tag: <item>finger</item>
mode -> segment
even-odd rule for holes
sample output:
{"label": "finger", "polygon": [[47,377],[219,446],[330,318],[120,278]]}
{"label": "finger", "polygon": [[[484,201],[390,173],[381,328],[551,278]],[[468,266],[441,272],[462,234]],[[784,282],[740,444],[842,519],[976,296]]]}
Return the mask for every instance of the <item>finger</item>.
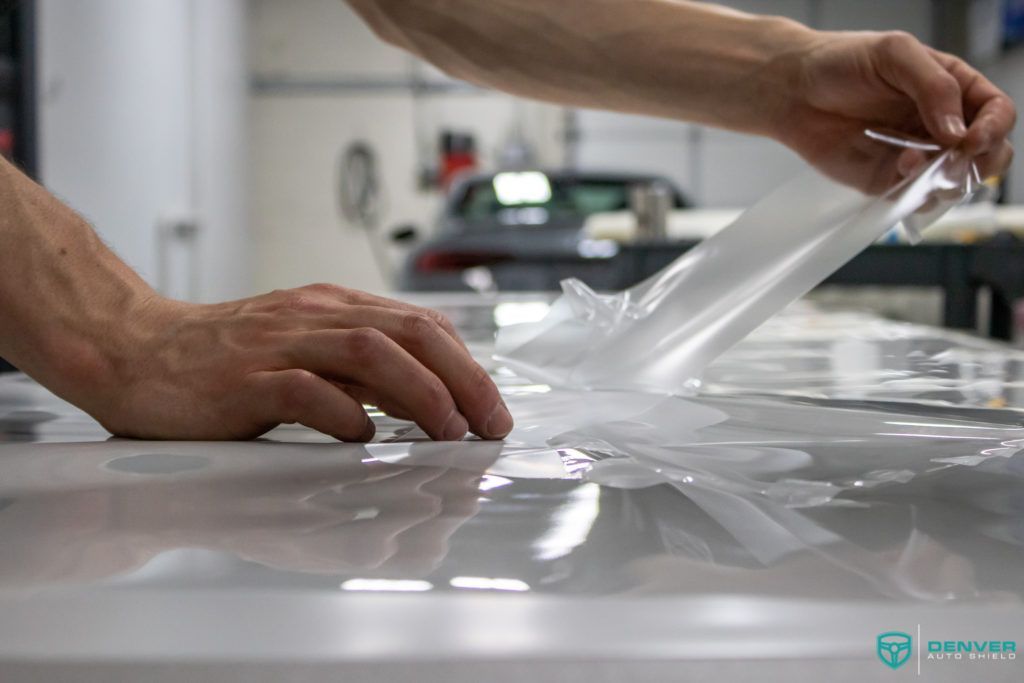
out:
{"label": "finger", "polygon": [[360,404],[328,381],[303,369],[278,370],[254,373],[250,380],[251,393],[254,400],[259,402],[259,418],[275,425],[282,423],[298,423],[343,441],[368,441],[374,436],[375,427]]}
{"label": "finger", "polygon": [[306,289],[329,296],[338,302],[361,306],[370,306],[419,313],[430,317],[447,333],[461,345],[464,345],[454,326],[446,316],[435,310],[353,289],[349,289],[334,285],[325,284],[309,285]]}
{"label": "finger", "polygon": [[1014,152],[1013,146],[1009,142],[1004,140],[997,149],[977,157],[975,160],[980,176],[984,179],[996,176],[1001,176],[1012,163]]}
{"label": "finger", "polygon": [[[378,329],[400,345],[442,381],[449,391],[461,414],[465,416],[472,431],[484,438],[502,438],[512,429],[512,419],[500,396],[498,389],[486,371],[475,361],[466,348],[448,335],[434,319],[420,312],[371,306],[349,306],[328,320],[332,326],[349,328],[363,326]],[[378,405],[384,412],[402,417],[402,405]],[[370,398],[364,393],[359,393],[359,399]],[[386,398],[373,391],[379,401]]]}
{"label": "finger", "polygon": [[382,399],[374,392],[370,389],[355,385],[348,384],[336,383],[341,389],[364,405],[376,406],[375,407],[390,416],[404,420],[412,420],[411,416],[407,413],[399,406],[388,403],[386,399]]}
{"label": "finger", "polygon": [[407,414],[434,440],[460,440],[468,430],[468,423],[458,410],[449,390],[440,379],[398,344],[381,331],[368,327],[354,329],[317,331],[299,335],[286,350],[288,362],[325,377],[359,385],[370,390],[382,400],[399,407]]}
{"label": "finger", "polygon": [[906,94],[913,100],[923,123],[930,134],[939,142],[946,145],[954,145],[966,135],[961,89],[957,79],[937,61],[925,46],[908,34],[897,32],[885,36],[876,55],[876,69],[883,79],[897,90]]}
{"label": "finger", "polygon": [[982,74],[962,60],[954,56],[932,50],[933,57],[943,65],[959,83],[963,94],[963,105],[968,127],[968,133],[964,142],[965,151],[972,155],[980,155],[999,147],[1003,140],[1008,136],[1016,121],[1016,108],[1009,97]]}
{"label": "finger", "polygon": [[972,121],[966,138],[964,142],[964,149],[968,154],[976,156],[985,154],[994,150],[999,150],[1000,146],[1006,143],[1006,139],[1015,122],[1016,112],[1014,105],[1007,97],[1000,95],[989,99],[981,108]]}

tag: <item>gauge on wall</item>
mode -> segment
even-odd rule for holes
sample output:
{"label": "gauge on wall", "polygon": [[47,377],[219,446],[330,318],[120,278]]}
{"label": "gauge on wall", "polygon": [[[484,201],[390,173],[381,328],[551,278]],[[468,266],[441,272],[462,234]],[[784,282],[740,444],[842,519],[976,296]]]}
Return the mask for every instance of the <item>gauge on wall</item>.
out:
{"label": "gauge on wall", "polygon": [[342,213],[350,223],[368,229],[377,228],[382,212],[382,194],[376,153],[368,143],[360,140],[349,144],[342,152],[339,164],[339,201]]}

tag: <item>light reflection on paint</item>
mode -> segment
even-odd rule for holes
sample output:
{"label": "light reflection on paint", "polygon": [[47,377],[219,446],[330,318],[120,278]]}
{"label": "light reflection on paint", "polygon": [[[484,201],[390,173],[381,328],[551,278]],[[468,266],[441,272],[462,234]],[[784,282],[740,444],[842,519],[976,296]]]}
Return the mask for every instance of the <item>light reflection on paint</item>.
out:
{"label": "light reflection on paint", "polygon": [[464,576],[453,577],[449,582],[449,585],[454,588],[484,590],[491,590],[521,592],[530,590],[530,586],[522,580],[509,578],[495,578]]}
{"label": "light reflection on paint", "polygon": [[999,441],[994,437],[977,437],[962,435],[949,435],[927,434],[904,433],[896,432],[878,432],[875,436],[891,436],[934,439],[963,440],[986,440]]}
{"label": "light reflection on paint", "polygon": [[511,484],[512,480],[500,476],[487,474],[483,476],[478,487],[480,491],[488,491]]}
{"label": "light reflection on paint", "polygon": [[344,581],[340,585],[341,590],[350,591],[391,592],[424,592],[433,589],[433,585],[429,581],[406,579],[402,580],[362,578],[355,578]]}
{"label": "light reflection on paint", "polygon": [[886,421],[885,424],[904,426],[912,426],[936,428],[947,429],[964,429],[985,430],[989,427],[970,425],[959,425],[952,422],[944,423],[926,423],[899,421]]}
{"label": "light reflection on paint", "polygon": [[553,516],[550,529],[533,544],[536,559],[543,561],[552,560],[567,555],[575,548],[585,542],[599,513],[599,504],[600,486],[592,483],[580,487],[571,492],[568,499]]}

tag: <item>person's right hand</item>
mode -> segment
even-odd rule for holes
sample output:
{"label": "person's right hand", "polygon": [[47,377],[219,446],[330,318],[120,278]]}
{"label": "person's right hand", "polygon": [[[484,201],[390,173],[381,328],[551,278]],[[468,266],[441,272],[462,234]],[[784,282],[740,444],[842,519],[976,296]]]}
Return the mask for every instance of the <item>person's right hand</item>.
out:
{"label": "person's right hand", "polygon": [[153,297],[130,315],[125,329],[110,335],[110,348],[93,363],[76,363],[84,390],[72,399],[117,436],[209,440],[253,438],[282,423],[297,422],[344,441],[363,441],[372,438],[375,430],[361,403],[372,404],[395,416],[413,420],[434,440],[458,440],[469,430],[487,439],[503,438],[512,428],[512,419],[486,371],[474,361],[448,321],[437,312],[333,285],[313,285],[223,304],[194,305]]}
{"label": "person's right hand", "polygon": [[1016,109],[1010,98],[978,71],[959,58],[927,47],[909,34],[898,32],[818,32],[801,27],[794,36],[796,60],[779,60],[789,71],[793,103],[775,125],[775,136],[829,176],[867,189],[876,184],[886,190],[899,175],[906,175],[925,158],[920,152],[907,151],[894,160],[893,178],[887,177],[884,149],[864,136],[865,128],[892,130],[898,135],[929,138],[947,147],[957,146],[974,160],[983,178],[1005,172],[1014,154],[1008,137],[1016,121]]}

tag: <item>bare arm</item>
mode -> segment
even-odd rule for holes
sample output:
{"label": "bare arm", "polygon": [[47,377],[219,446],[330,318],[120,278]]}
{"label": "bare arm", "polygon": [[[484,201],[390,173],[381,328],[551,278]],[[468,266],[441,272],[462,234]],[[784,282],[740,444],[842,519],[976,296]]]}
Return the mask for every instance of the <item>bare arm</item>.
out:
{"label": "bare arm", "polygon": [[[689,120],[754,133],[768,133],[768,120],[780,116],[787,100],[782,94],[792,87],[782,70],[772,70],[772,63],[800,49],[807,40],[806,28],[784,18],[750,15],[711,4],[675,2],[671,0],[451,0],[349,0],[381,37],[426,59],[454,76],[519,95],[565,104],[632,112]],[[756,112],[750,106],[755,96]]]}
{"label": "bare arm", "polygon": [[945,144],[963,143],[989,174],[1003,171],[1013,153],[1005,139],[1016,118],[1012,102],[974,69],[955,57],[932,51],[905,33],[820,32],[784,18],[745,14],[708,3],[667,0],[348,0],[381,37],[426,59],[451,75],[524,96],[565,104],[677,118],[777,138],[820,167],[841,162],[866,126],[883,126],[933,138]]}
{"label": "bare arm", "polygon": [[0,158],[0,354],[54,392],[90,413],[114,434],[146,438],[225,439],[254,437],[281,423],[298,422],[343,440],[366,440],[374,434],[362,402],[415,421],[434,439],[461,439],[469,429],[486,438],[501,438],[511,429],[512,421],[486,372],[470,356],[447,320],[432,311],[332,285],[314,285],[221,304],[197,305],[162,298],[103,244],[86,221]]}

